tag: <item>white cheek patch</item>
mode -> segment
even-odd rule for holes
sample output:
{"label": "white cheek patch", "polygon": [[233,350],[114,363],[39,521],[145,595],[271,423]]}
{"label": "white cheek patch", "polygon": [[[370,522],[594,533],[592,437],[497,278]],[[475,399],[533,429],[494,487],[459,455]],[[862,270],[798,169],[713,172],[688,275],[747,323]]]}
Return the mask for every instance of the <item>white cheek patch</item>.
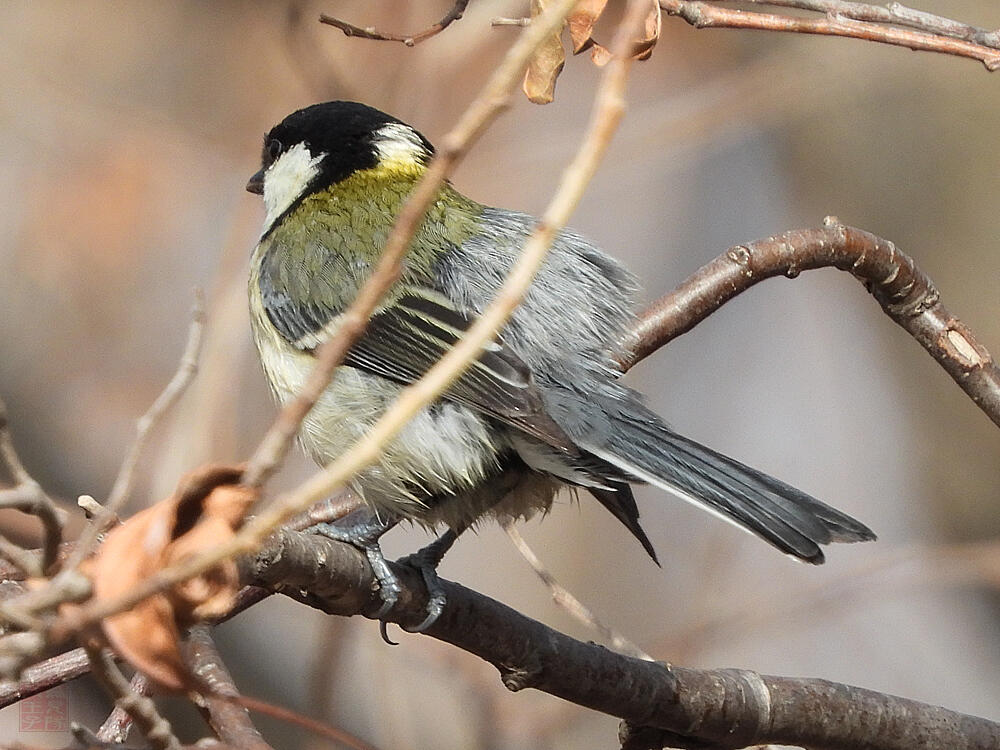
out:
{"label": "white cheek patch", "polygon": [[427,150],[417,133],[409,126],[399,123],[389,123],[375,131],[374,146],[378,153],[379,161],[383,163],[397,161],[409,163],[422,158],[428,154]]}
{"label": "white cheek patch", "polygon": [[313,156],[304,143],[298,143],[279,156],[277,160],[265,171],[263,185],[263,198],[266,210],[265,225],[265,232],[269,230],[274,222],[306,191],[310,183],[319,172],[319,165],[325,154]]}

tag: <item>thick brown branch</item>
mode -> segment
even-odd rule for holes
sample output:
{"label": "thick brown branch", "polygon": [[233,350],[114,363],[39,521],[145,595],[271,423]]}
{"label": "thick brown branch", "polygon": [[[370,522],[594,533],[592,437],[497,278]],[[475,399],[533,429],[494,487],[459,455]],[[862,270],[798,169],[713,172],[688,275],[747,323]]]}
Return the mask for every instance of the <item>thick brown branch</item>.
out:
{"label": "thick brown branch", "polygon": [[320,15],[319,22],[339,28],[346,36],[362,38],[379,41],[388,41],[399,42],[411,47],[436,35],[461,18],[470,0],[456,0],[450,10],[436,23],[413,35],[403,35],[380,32],[371,27],[362,28],[325,14]]}
{"label": "thick brown branch", "polygon": [[[767,676],[744,670],[701,670],[681,668],[617,654],[598,645],[576,641],[489,598],[454,583],[444,581],[449,606],[426,634],[476,655],[496,666],[507,689],[534,688],[625,720],[634,726],[655,728],[658,739],[682,747],[738,748],[771,742],[831,750],[865,747],[874,750],[909,750],[915,746],[952,748],[959,750],[1000,746],[1000,725],[926,704],[828,681]],[[371,572],[362,554],[349,546],[297,532],[285,531],[276,534],[243,571],[248,581],[272,587],[321,610],[342,615],[362,613],[370,616],[381,607]],[[391,617],[405,626],[415,626],[425,616],[426,594],[418,573],[409,567],[396,566],[404,591]]]}
{"label": "thick brown branch", "polygon": [[795,17],[725,8],[700,0],[660,0],[660,6],[667,14],[680,17],[696,28],[738,28],[847,37],[904,47],[914,50],[931,51],[979,60],[990,72],[1000,68],[1000,52],[996,49],[960,38],[879,24],[831,14],[822,18]]}
{"label": "thick brown branch", "polygon": [[619,362],[625,371],[673,338],[685,333],[727,301],[762,280],[780,275],[795,277],[803,270],[832,267],[849,272],[863,283],[889,316],[915,338],[995,424],[1000,425],[1000,371],[990,353],[977,341],[969,329],[945,309],[930,279],[920,271],[912,260],[889,241],[829,219],[822,228],[795,230],[732,248],[687,279],[671,293],[660,299],[641,316],[626,349],[631,353]]}

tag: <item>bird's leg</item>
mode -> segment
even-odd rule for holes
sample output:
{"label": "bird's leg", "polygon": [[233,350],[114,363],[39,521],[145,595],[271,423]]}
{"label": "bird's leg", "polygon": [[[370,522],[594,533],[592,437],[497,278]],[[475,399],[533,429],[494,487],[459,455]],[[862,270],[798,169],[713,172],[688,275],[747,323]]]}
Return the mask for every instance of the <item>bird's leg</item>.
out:
{"label": "bird's leg", "polygon": [[444,556],[453,545],[464,528],[458,530],[450,529],[442,534],[438,539],[414,553],[401,558],[397,562],[415,568],[421,572],[428,594],[427,615],[423,622],[414,628],[403,628],[410,632],[422,632],[436,621],[443,611],[446,601],[446,596],[437,573],[437,568]]}
{"label": "bird's leg", "polygon": [[310,527],[306,532],[319,534],[333,540],[349,544],[364,553],[379,584],[379,591],[383,604],[374,617],[381,619],[389,613],[397,602],[401,592],[401,585],[396,575],[391,571],[379,545],[379,538],[398,523],[398,519],[382,518],[374,516],[349,526],[339,526],[332,523],[323,523]]}

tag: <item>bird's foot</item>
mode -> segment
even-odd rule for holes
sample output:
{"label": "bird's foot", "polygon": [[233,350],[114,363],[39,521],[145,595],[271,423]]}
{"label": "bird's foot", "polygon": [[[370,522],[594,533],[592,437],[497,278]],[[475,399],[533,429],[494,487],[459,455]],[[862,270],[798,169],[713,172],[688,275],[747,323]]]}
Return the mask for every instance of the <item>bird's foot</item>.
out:
{"label": "bird's foot", "polygon": [[384,533],[394,526],[396,522],[374,518],[351,526],[340,526],[330,523],[318,524],[307,529],[307,533],[315,533],[333,540],[349,544],[364,553],[379,584],[379,594],[383,605],[374,616],[380,620],[390,612],[396,604],[402,591],[402,587],[397,576],[392,572],[380,548],[379,539]]}
{"label": "bird's foot", "polygon": [[446,602],[446,595],[437,572],[437,568],[444,556],[457,539],[458,534],[450,529],[436,540],[413,554],[400,558],[397,562],[416,569],[421,573],[428,592],[427,615],[421,623],[413,628],[403,628],[409,632],[422,632],[432,625],[442,613]]}

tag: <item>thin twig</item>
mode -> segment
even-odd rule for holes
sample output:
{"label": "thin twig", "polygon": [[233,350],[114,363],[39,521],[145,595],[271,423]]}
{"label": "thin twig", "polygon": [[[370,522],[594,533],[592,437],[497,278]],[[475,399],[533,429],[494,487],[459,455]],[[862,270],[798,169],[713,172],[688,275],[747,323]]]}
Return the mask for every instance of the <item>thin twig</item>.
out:
{"label": "thin twig", "polygon": [[316,720],[290,709],[247,696],[240,696],[237,700],[241,706],[251,711],[271,717],[287,723],[299,726],[319,736],[332,740],[353,750],[380,750],[377,747],[345,731]]}
{"label": "thin twig", "polygon": [[[592,142],[589,137],[578,151],[578,157],[589,148],[593,148],[599,152],[606,147],[612,130],[607,128],[606,120],[613,123],[621,114],[624,104],[624,90],[629,65],[624,61],[632,59],[627,53],[633,33],[645,16],[645,3],[634,0],[629,4],[626,16],[619,25],[612,46],[612,63],[606,68],[597,97],[591,123],[591,134],[595,136]],[[589,609],[556,580],[540,561],[512,524],[506,523],[503,528],[520,553],[551,591],[554,601],[574,618],[596,630],[618,650],[631,656],[652,661],[651,657],[618,632],[600,622]],[[597,132],[603,132],[603,136],[597,136]]]}
{"label": "thin twig", "polygon": [[[116,704],[112,711],[95,734],[96,739],[102,742],[114,744],[123,744],[127,739],[134,722],[129,712],[120,704]],[[138,696],[151,697],[151,685],[143,673],[137,671],[130,680],[130,690]]]}
{"label": "thin twig", "polygon": [[413,35],[403,35],[380,32],[371,27],[362,28],[325,14],[320,15],[319,22],[339,28],[347,37],[357,37],[379,41],[390,41],[399,42],[411,47],[436,35],[461,18],[470,0],[456,0],[451,8],[440,21]]}
{"label": "thin twig", "polygon": [[532,19],[528,17],[518,17],[514,18],[504,17],[493,17],[490,22],[491,26],[497,27],[500,26],[506,26],[525,27],[531,24]]}
{"label": "thin twig", "polygon": [[27,471],[16,452],[9,426],[6,404],[0,398],[0,460],[9,470],[16,484],[14,487],[0,491],[0,508],[15,509],[25,513],[37,516],[43,525],[42,568],[46,572],[54,565],[58,558],[59,547],[62,541],[63,521],[64,514]]}
{"label": "thin twig", "polygon": [[[284,521],[341,488],[348,479],[378,459],[383,446],[394,437],[419,410],[439,396],[481,352],[515,308],[540,265],[556,232],[564,225],[621,115],[622,103],[615,99],[612,87],[605,84],[606,94],[600,105],[604,116],[595,122],[582,149],[565,173],[550,207],[527,242],[520,257],[490,306],[456,345],[419,380],[406,388],[363,438],[333,462],[247,522],[231,540],[150,576],[119,597],[88,604],[54,622],[49,635],[57,642],[79,630],[232,557],[253,551],[267,535],[275,531]],[[520,36],[484,88],[449,135],[405,205],[388,240],[378,267],[351,307],[342,317],[341,330],[349,326],[353,314],[359,334],[384,291],[371,283],[383,278],[387,289],[395,273],[382,273],[400,258],[446,172],[504,105],[533,51],[575,6],[576,0],[560,0],[547,8]],[[326,387],[338,362],[351,344],[341,332],[323,345],[303,393],[288,403],[251,460],[251,466],[244,474],[245,483],[268,476],[287,451],[304,415]]]}
{"label": "thin twig", "polygon": [[9,470],[16,484],[25,484],[33,481],[20,459],[13,444],[13,440],[10,432],[7,407],[4,401],[0,398],[0,458]]}
{"label": "thin twig", "polygon": [[49,571],[57,561],[62,537],[64,511],[58,508],[53,500],[45,493],[37,482],[30,478],[9,489],[0,490],[0,509],[15,509],[24,513],[36,516],[41,522],[43,526],[42,566],[44,571]]}
{"label": "thin twig", "polygon": [[617,651],[629,656],[650,661],[655,660],[625,636],[602,622],[566,588],[560,584],[553,574],[547,569],[512,523],[504,523],[503,528],[520,554],[549,589],[554,602],[576,620],[599,633]]}
{"label": "thin twig", "polygon": [[114,521],[131,494],[136,467],[153,429],[180,397],[196,375],[203,337],[205,322],[204,293],[197,288],[186,345],[177,369],[169,382],[142,417],[137,422],[135,439],[126,454],[108,498],[101,511],[90,523],[81,535],[80,539],[67,563],[67,568],[73,569],[92,552],[100,536]]}
{"label": "thin twig", "polygon": [[154,750],[181,750],[181,744],[172,731],[169,722],[160,715],[153,701],[148,697],[140,695],[132,690],[128,679],[122,674],[110,652],[103,649],[88,638],[84,648],[90,662],[91,672],[113,698],[115,702],[129,713]]}
{"label": "thin twig", "polygon": [[735,247],[702,268],[646,311],[633,329],[620,364],[625,371],[663,345],[692,328],[727,301],[762,280],[781,275],[794,278],[803,270],[832,267],[849,272],[865,285],[887,315],[915,338],[996,425],[1000,426],[1000,369],[987,349],[977,341],[969,328],[947,311],[930,279],[891,242],[866,232],[839,223],[835,217],[827,217],[822,228],[795,230]]}
{"label": "thin twig", "polygon": [[660,7],[669,15],[678,16],[696,28],[736,28],[848,37],[925,51],[942,53],[979,60],[989,72],[1000,68],[1000,53],[996,49],[962,39],[861,21],[835,15],[818,18],[795,17],[725,8],[700,0],[659,0]]}
{"label": "thin twig", "polygon": [[189,669],[203,687],[200,692],[208,722],[222,742],[246,750],[273,750],[254,725],[247,710],[240,703],[240,694],[214,643],[209,626],[197,625],[190,630],[184,646],[185,659]]}
{"label": "thin twig", "polygon": [[18,545],[13,543],[0,533],[0,557],[7,560],[21,570],[27,578],[40,578],[43,574],[43,567],[37,554]]}
{"label": "thin twig", "polygon": [[272,475],[287,454],[305,416],[325,390],[335,370],[355,341],[362,335],[369,319],[385,293],[399,277],[403,257],[430,204],[438,194],[441,185],[474,142],[503,109],[512,89],[534,51],[546,38],[546,34],[559,25],[572,8],[571,0],[560,0],[543,14],[518,39],[477,97],[466,110],[459,122],[444,138],[422,177],[408,198],[397,217],[375,269],[353,303],[339,318],[337,335],[324,343],[317,352],[315,364],[304,386],[297,396],[286,404],[250,459],[242,481],[252,486],[260,486]]}

